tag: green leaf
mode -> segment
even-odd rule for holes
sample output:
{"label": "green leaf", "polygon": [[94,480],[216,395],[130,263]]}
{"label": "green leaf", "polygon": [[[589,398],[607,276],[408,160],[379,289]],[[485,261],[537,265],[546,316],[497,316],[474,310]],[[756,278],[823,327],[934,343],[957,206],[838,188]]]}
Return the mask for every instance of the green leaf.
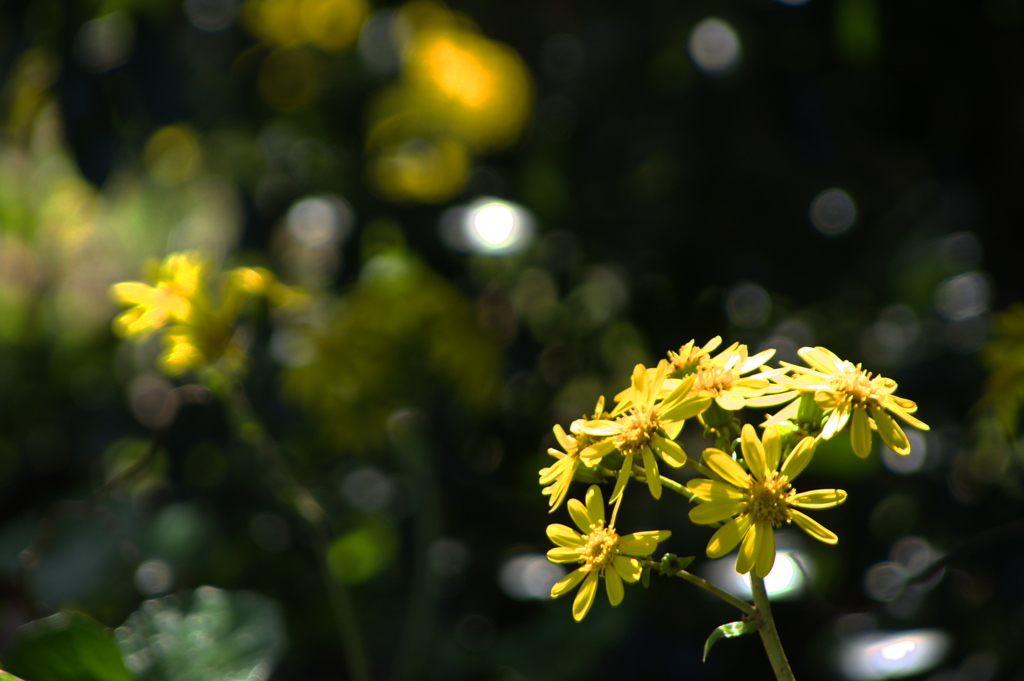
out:
{"label": "green leaf", "polygon": [[708,654],[713,645],[721,638],[732,638],[751,633],[757,630],[757,624],[752,621],[737,621],[721,625],[713,630],[706,641],[703,658],[705,662]]}
{"label": "green leaf", "polygon": [[[132,681],[117,646],[105,627],[84,615],[76,613],[62,612],[30,623],[20,629],[14,643],[4,658],[4,666],[10,673],[36,681]],[[18,678],[9,674],[0,679]]]}
{"label": "green leaf", "polygon": [[229,679],[268,678],[284,651],[286,644],[282,615],[276,602],[266,597],[248,592],[230,592],[204,585],[185,598],[172,596],[146,601],[117,631],[118,641],[127,666],[140,681],[193,681],[199,679]]}

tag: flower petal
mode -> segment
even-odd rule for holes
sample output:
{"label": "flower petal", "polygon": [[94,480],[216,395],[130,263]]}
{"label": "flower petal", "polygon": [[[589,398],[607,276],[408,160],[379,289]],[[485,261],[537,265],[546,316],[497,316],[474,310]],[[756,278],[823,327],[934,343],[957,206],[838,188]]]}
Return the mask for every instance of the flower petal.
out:
{"label": "flower petal", "polygon": [[642,567],[637,559],[624,556],[617,555],[612,558],[612,564],[616,572],[621,576],[623,580],[629,583],[634,583],[638,581],[642,573]]}
{"label": "flower petal", "polygon": [[[911,426],[926,431],[930,430],[929,426],[910,414],[910,410],[905,410],[896,400],[894,396],[891,396],[885,400],[883,406]],[[916,404],[914,409],[916,412]]]}
{"label": "flower petal", "polygon": [[719,558],[732,551],[748,531],[752,523],[751,516],[747,514],[730,520],[716,531],[709,542],[706,551],[709,558]]}
{"label": "flower petal", "polygon": [[591,520],[588,515],[586,506],[577,499],[570,499],[567,503],[567,508],[573,521],[584,535],[591,533]]}
{"label": "flower petal", "polygon": [[764,481],[768,475],[769,471],[766,462],[766,457],[764,449],[752,425],[748,424],[744,424],[741,433],[741,446],[744,458],[751,472],[757,480]]}
{"label": "flower petal", "polygon": [[585,617],[592,605],[594,600],[599,579],[598,574],[592,571],[588,573],[578,592],[573,604],[573,616],[576,621],[580,621]]}
{"label": "flower petal", "polygon": [[743,409],[745,405],[744,398],[730,391],[726,391],[715,398],[715,402],[723,409],[730,411],[737,411]]}
{"label": "flower petal", "polygon": [[705,479],[692,479],[687,482],[687,487],[693,492],[695,497],[704,501],[710,501],[741,500],[747,497],[745,493],[726,483]]}
{"label": "flower petal", "polygon": [[556,547],[549,550],[546,555],[551,562],[558,563],[574,563],[579,562],[582,555],[583,547],[574,548]]}
{"label": "flower petal", "polygon": [[625,456],[616,481],[609,503],[615,503],[623,492],[627,483],[630,478],[632,469],[633,453]]}
{"label": "flower petal", "polygon": [[583,422],[579,427],[580,432],[589,435],[597,437],[605,437],[619,434],[622,430],[620,425],[614,421],[600,419],[598,420],[592,420]]}
{"label": "flower petal", "polygon": [[834,489],[824,489],[809,491],[797,494],[789,501],[789,505],[801,508],[814,509],[824,509],[833,507],[843,503],[847,498],[847,494],[844,490]]}
{"label": "flower petal", "polygon": [[688,457],[680,445],[673,440],[656,435],[652,439],[652,446],[661,456],[663,460],[671,466],[677,468],[685,465]]}
{"label": "flower petal", "polygon": [[583,547],[586,543],[583,537],[578,533],[565,525],[559,524],[550,524],[547,528],[546,532],[549,539],[558,546],[570,548]]}
{"label": "flower petal", "polygon": [[864,406],[858,406],[853,408],[850,433],[851,445],[856,455],[861,458],[866,458],[871,454],[872,434],[868,421],[867,411]]}
{"label": "flower petal", "polygon": [[648,487],[651,494],[655,499],[660,499],[662,491],[662,485],[656,459],[650,447],[645,446],[642,450],[643,465]]}
{"label": "flower petal", "polygon": [[711,398],[706,396],[698,395],[694,395],[680,401],[672,406],[668,407],[661,417],[664,421],[679,421],[692,418],[703,412],[710,406]]}
{"label": "flower petal", "polygon": [[787,476],[790,481],[794,480],[806,467],[810,462],[816,449],[816,440],[809,435],[801,440],[788,456],[782,466],[781,473]]}
{"label": "flower petal", "polygon": [[594,526],[604,522],[605,518],[605,513],[603,497],[600,487],[596,485],[591,485],[588,489],[586,495],[586,513],[592,526]]}
{"label": "flower petal", "polygon": [[898,424],[881,407],[873,407],[871,416],[874,422],[877,427],[879,434],[884,443],[893,451],[898,454],[905,455],[910,453],[910,443],[905,434]]}
{"label": "flower petal", "polygon": [[623,599],[624,591],[622,580],[616,569],[607,569],[604,573],[604,577],[607,595],[610,603],[613,607],[619,605]]}
{"label": "flower petal", "polygon": [[835,408],[828,417],[821,433],[821,438],[828,440],[844,428],[850,416],[850,405],[843,404]]}
{"label": "flower petal", "polygon": [[570,573],[554,584],[551,590],[551,597],[556,598],[566,593],[572,589],[583,580],[587,573],[579,568]]}
{"label": "flower petal", "polygon": [[798,355],[814,368],[825,373],[835,373],[842,368],[844,362],[826,348],[818,346],[813,348],[809,347],[799,348]]}
{"label": "flower petal", "polygon": [[749,573],[755,564],[757,556],[756,550],[758,545],[758,536],[762,530],[762,525],[759,523],[752,523],[744,536],[740,546],[735,565],[735,571],[741,574]]}
{"label": "flower petal", "polygon": [[748,489],[752,483],[751,476],[727,454],[718,449],[710,448],[704,451],[703,459],[710,468],[727,482],[741,489]]}
{"label": "flower petal", "polygon": [[832,532],[808,516],[797,510],[792,510],[792,520],[802,529],[814,538],[828,544],[836,544],[839,538]]}
{"label": "flower petal", "polygon": [[569,452],[576,447],[576,440],[567,435],[560,424],[557,424],[552,428],[558,442],[565,452]]}
{"label": "flower petal", "polygon": [[800,394],[799,392],[790,390],[776,393],[768,393],[761,396],[744,398],[747,406],[758,408],[776,406],[783,404],[792,400]]}
{"label": "flower petal", "polygon": [[725,500],[721,501],[710,501],[701,503],[690,510],[688,516],[691,521],[697,524],[712,524],[734,516],[746,510],[748,502],[744,500]]}
{"label": "flower petal", "polygon": [[781,456],[781,438],[779,434],[777,426],[773,424],[765,425],[762,440],[763,448],[765,456],[765,463],[767,471],[776,471],[779,465]]}
{"label": "flower petal", "polygon": [[769,522],[762,522],[757,523],[757,535],[755,541],[755,557],[754,574],[762,579],[769,574],[774,564],[776,555],[773,529]]}
{"label": "flower petal", "polygon": [[624,555],[641,557],[650,555],[656,548],[657,544],[668,539],[671,535],[671,531],[665,530],[659,531],[647,531],[634,533],[620,537],[618,547],[619,553]]}
{"label": "flower petal", "polygon": [[747,358],[739,367],[739,373],[744,374],[768,362],[775,354],[775,349],[768,349]]}

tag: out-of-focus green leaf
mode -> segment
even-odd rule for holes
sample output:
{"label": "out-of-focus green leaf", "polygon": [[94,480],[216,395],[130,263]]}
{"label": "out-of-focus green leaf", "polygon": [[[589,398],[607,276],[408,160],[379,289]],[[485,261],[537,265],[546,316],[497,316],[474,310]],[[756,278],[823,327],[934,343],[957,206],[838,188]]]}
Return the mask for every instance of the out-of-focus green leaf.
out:
{"label": "out-of-focus green leaf", "polygon": [[0,681],[23,681],[23,680],[7,672],[0,670]]}
{"label": "out-of-focus green leaf", "polygon": [[274,600],[250,592],[230,592],[204,585],[187,598],[171,596],[145,602],[117,631],[117,638],[127,666],[141,681],[194,681],[200,679],[237,679],[268,678],[287,645],[280,608]]}
{"label": "out-of-focus green leaf", "polygon": [[713,630],[706,641],[703,656],[703,661],[705,661],[711,648],[716,642],[722,638],[731,638],[740,636],[751,633],[757,630],[757,624],[751,621],[737,621],[721,625]]}
{"label": "out-of-focus green leaf", "polygon": [[82,614],[62,612],[23,626],[12,647],[4,657],[4,667],[12,673],[33,681],[131,681],[132,677],[127,671],[117,646],[105,628]]}
{"label": "out-of-focus green leaf", "polygon": [[328,567],[336,579],[351,584],[362,583],[391,564],[397,550],[397,537],[393,525],[384,518],[373,518],[361,526],[337,538],[328,549],[327,557]]}

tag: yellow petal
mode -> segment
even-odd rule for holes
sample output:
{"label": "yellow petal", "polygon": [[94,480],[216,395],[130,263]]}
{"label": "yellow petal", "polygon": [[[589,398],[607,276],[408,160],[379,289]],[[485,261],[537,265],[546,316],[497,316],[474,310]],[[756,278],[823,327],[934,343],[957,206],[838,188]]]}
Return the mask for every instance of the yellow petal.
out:
{"label": "yellow petal", "polygon": [[586,543],[583,537],[578,533],[567,526],[560,524],[550,524],[547,528],[546,532],[549,539],[558,546],[572,548],[582,547]]}
{"label": "yellow petal", "polygon": [[603,437],[614,436],[621,432],[621,428],[619,424],[611,420],[598,419],[583,422],[578,429],[583,433],[597,437]]}
{"label": "yellow petal", "polygon": [[750,487],[752,483],[751,476],[727,454],[718,449],[710,448],[704,451],[703,459],[710,468],[727,482],[742,490]]}
{"label": "yellow petal", "polygon": [[576,569],[554,584],[551,590],[551,597],[556,598],[568,592],[583,580],[587,573],[580,569]]}
{"label": "yellow petal", "polygon": [[835,408],[841,403],[841,398],[837,392],[827,389],[820,389],[815,392],[814,397],[815,401],[821,409],[827,411]]}
{"label": "yellow petal", "polygon": [[763,578],[767,576],[773,567],[776,555],[774,538],[772,526],[766,522],[759,522],[757,525],[757,534],[755,540],[755,557],[754,574],[759,577]]}
{"label": "yellow petal", "polygon": [[699,395],[695,395],[686,398],[673,405],[666,407],[666,411],[662,415],[662,419],[666,421],[680,421],[695,417],[706,410],[711,405],[711,398]]}
{"label": "yellow petal", "polygon": [[735,565],[736,572],[743,574],[750,572],[754,566],[757,556],[756,550],[758,539],[758,535],[761,529],[761,525],[753,522],[744,536],[740,546]]}
{"label": "yellow petal", "polygon": [[607,454],[615,449],[614,442],[610,439],[595,443],[585,448],[580,454],[580,458],[593,462],[602,458]]}
{"label": "yellow petal", "polygon": [[660,454],[663,460],[671,466],[677,468],[686,464],[687,456],[681,446],[674,441],[660,436],[655,436],[652,440],[652,445],[656,451]]}
{"label": "yellow petal", "polygon": [[656,499],[660,499],[662,491],[662,485],[656,459],[650,447],[643,447],[642,454],[643,464],[649,490],[652,496]]}
{"label": "yellow petal", "polygon": [[611,497],[609,503],[615,503],[623,492],[627,483],[630,478],[632,469],[633,453],[625,456],[622,466],[617,477],[616,483]]}
{"label": "yellow petal", "polygon": [[867,409],[861,405],[853,409],[850,433],[851,445],[855,454],[861,458],[866,458],[871,454],[872,437],[871,429],[868,422]]}
{"label": "yellow petal", "polygon": [[747,358],[739,367],[739,373],[744,374],[768,362],[775,354],[775,349],[768,349]]}
{"label": "yellow petal", "polygon": [[[890,411],[909,425],[918,429],[926,431],[930,430],[929,426],[910,414],[910,410],[903,409],[899,403],[895,401],[894,397],[890,396],[885,402],[884,406]],[[916,405],[914,409],[916,412]]]}
{"label": "yellow petal", "polygon": [[636,395],[642,395],[645,391],[647,387],[647,371],[643,364],[637,364],[634,368],[631,379],[631,382],[633,390]]}
{"label": "yellow petal", "polygon": [[777,406],[795,399],[800,393],[796,391],[784,391],[777,393],[768,393],[762,396],[745,398],[745,402],[747,406],[758,408]]}
{"label": "yellow petal", "polygon": [[589,572],[579,590],[573,604],[573,616],[576,621],[581,621],[585,616],[593,604],[599,579],[597,572]]}
{"label": "yellow petal", "polygon": [[746,495],[741,491],[732,486],[722,482],[705,479],[692,479],[687,482],[687,487],[693,492],[695,497],[704,501],[724,501],[728,500],[732,501],[745,499]]}
{"label": "yellow petal", "polygon": [[715,398],[715,402],[722,408],[728,411],[737,411],[743,409],[745,405],[744,399],[730,391],[725,391],[722,394]]}
{"label": "yellow petal", "polygon": [[781,456],[781,438],[779,434],[777,426],[773,424],[765,425],[762,441],[765,458],[765,463],[767,471],[776,471],[779,465]]}
{"label": "yellow petal", "polygon": [[567,503],[567,508],[573,521],[584,535],[589,534],[591,530],[591,520],[588,515],[587,510],[583,503],[576,499],[570,499]]}
{"label": "yellow petal", "polygon": [[549,550],[546,555],[551,562],[558,563],[574,563],[579,562],[582,555],[583,547],[572,548],[562,547],[556,547]]}
{"label": "yellow petal", "polygon": [[741,434],[741,446],[744,458],[751,472],[757,480],[764,480],[768,476],[769,470],[766,464],[766,456],[761,442],[758,438],[753,426],[749,424],[745,424],[742,429]]}
{"label": "yellow petal", "polygon": [[624,594],[624,589],[621,577],[616,569],[605,570],[604,577],[607,595],[610,603],[613,607],[618,605],[622,601]]}
{"label": "yellow petal", "polygon": [[839,406],[832,411],[825,423],[821,435],[823,439],[830,439],[837,433],[842,430],[845,426],[850,416],[850,407],[847,403]]}
{"label": "yellow petal", "polygon": [[749,515],[742,515],[728,521],[714,533],[707,547],[706,552],[709,558],[719,558],[727,554],[740,542],[751,526],[752,520]]}
{"label": "yellow petal", "polygon": [[621,576],[623,580],[629,583],[634,583],[638,581],[642,573],[642,567],[637,559],[625,556],[617,555],[612,558],[612,563],[615,570]]}
{"label": "yellow petal", "polygon": [[843,362],[835,355],[825,348],[820,346],[815,348],[806,347],[799,349],[798,353],[801,358],[817,370],[826,373],[835,373],[841,369]]}
{"label": "yellow petal", "polygon": [[159,296],[159,291],[153,287],[140,282],[121,282],[113,285],[110,290],[111,296],[116,302],[124,304],[141,305],[150,305],[154,304]]}
{"label": "yellow petal", "polygon": [[553,431],[559,444],[565,452],[569,452],[577,446],[574,438],[570,438],[565,432],[561,425],[557,424],[553,427]]}
{"label": "yellow petal", "polygon": [[903,455],[909,454],[910,450],[910,443],[905,434],[898,424],[881,407],[873,407],[871,416],[878,430],[880,436],[883,441],[893,452]]}
{"label": "yellow petal", "polygon": [[710,501],[701,503],[690,510],[688,516],[691,521],[697,524],[712,524],[734,516],[746,510],[748,503],[744,500],[726,500],[722,501]]}
{"label": "yellow petal", "polygon": [[600,488],[596,485],[591,485],[588,489],[586,495],[586,514],[592,526],[597,525],[605,520],[605,513],[603,497]]}
{"label": "yellow petal", "polygon": [[667,540],[671,535],[671,531],[665,530],[660,531],[647,531],[634,533],[620,537],[618,549],[621,554],[632,556],[649,556],[656,548],[658,543]]}
{"label": "yellow petal", "polygon": [[847,498],[847,494],[844,490],[834,489],[823,489],[800,493],[796,495],[790,500],[789,505],[797,507],[811,509],[824,509],[833,507],[843,503]]}
{"label": "yellow petal", "polygon": [[816,521],[801,512],[796,510],[792,510],[792,519],[797,525],[811,536],[818,540],[828,544],[836,544],[838,540],[836,535]]}
{"label": "yellow petal", "polygon": [[816,440],[809,435],[801,440],[788,456],[782,466],[781,473],[787,476],[790,481],[794,480],[806,467],[810,462],[816,449]]}

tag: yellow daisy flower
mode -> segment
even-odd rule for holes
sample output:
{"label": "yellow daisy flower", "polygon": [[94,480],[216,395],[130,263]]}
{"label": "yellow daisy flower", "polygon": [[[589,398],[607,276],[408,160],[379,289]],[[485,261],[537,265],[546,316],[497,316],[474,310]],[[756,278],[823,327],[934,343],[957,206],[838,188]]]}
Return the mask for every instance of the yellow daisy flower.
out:
{"label": "yellow daisy flower", "polygon": [[634,367],[631,388],[621,394],[623,398],[612,413],[610,419],[597,419],[586,421],[578,427],[581,432],[599,439],[582,455],[600,457],[616,449],[625,456],[612,496],[613,503],[620,496],[631,474],[634,457],[640,456],[650,492],[656,498],[660,498],[662,487],[655,452],[670,466],[680,467],[688,461],[684,449],[673,440],[681,430],[684,420],[696,416],[709,406],[710,398],[689,394],[693,376],[679,382],[675,388],[661,399],[669,365],[662,359],[652,377],[642,363]]}
{"label": "yellow daisy flower", "polygon": [[[709,358],[711,352],[718,348],[722,341],[721,336],[716,336],[702,347],[695,347],[695,338],[682,346],[678,352],[669,351],[668,355],[672,370],[672,377],[679,378],[695,373],[702,362]],[[729,348],[732,349],[738,348],[738,342]]]}
{"label": "yellow daisy flower", "polygon": [[[541,492],[549,497],[550,512],[554,512],[563,501],[581,463],[586,466],[594,467],[604,454],[589,446],[595,441],[594,437],[580,431],[584,420],[580,418],[570,428],[580,433],[567,434],[560,425],[555,425],[553,431],[558,442],[564,451],[552,448],[547,449],[549,454],[558,460],[551,466],[541,469],[539,481],[541,485],[547,485]],[[595,408],[593,419],[601,419],[604,415],[604,398],[600,397]]]}
{"label": "yellow daisy flower", "polygon": [[775,375],[782,373],[782,369],[768,370],[747,376],[743,376],[765,364],[775,354],[772,348],[748,357],[746,345],[734,344],[713,358],[703,355],[699,357],[693,372],[694,380],[690,390],[691,394],[709,397],[721,408],[728,411],[737,411],[746,407],[764,407],[782,404],[793,399],[799,394],[769,380]]}
{"label": "yellow daisy flower", "polygon": [[659,543],[669,538],[672,533],[668,530],[638,532],[621,536],[616,533],[613,522],[606,527],[602,493],[595,484],[589,488],[586,495],[586,505],[575,499],[570,499],[567,505],[574,522],[583,534],[561,524],[550,524],[547,529],[547,535],[557,546],[547,553],[549,560],[556,563],[580,563],[581,565],[554,585],[551,591],[552,599],[562,596],[582,583],[573,604],[573,618],[581,622],[593,604],[599,579],[604,577],[606,590],[610,604],[615,607],[621,602],[624,594],[623,582],[635,583],[641,577],[642,567],[637,558],[650,556]]}
{"label": "yellow daisy flower", "polygon": [[872,446],[872,430],[877,430],[884,443],[894,452],[906,455],[910,450],[910,443],[901,427],[887,412],[894,414],[906,423],[921,430],[929,430],[929,426],[911,415],[918,410],[915,402],[893,395],[898,384],[891,379],[865,371],[860,364],[855,365],[839,358],[825,347],[804,347],[797,352],[812,368],[786,364],[795,375],[791,378],[777,377],[777,382],[798,391],[813,391],[816,403],[828,414],[820,436],[829,439],[851,423],[851,444],[855,453],[862,458],[870,454]]}
{"label": "yellow daisy flower", "polygon": [[112,285],[111,295],[117,302],[134,306],[118,316],[114,322],[114,331],[123,337],[139,340],[144,340],[171,321],[188,322],[194,308],[193,299],[198,293],[204,275],[205,265],[196,253],[179,253],[170,255],[159,265],[153,286],[140,282],[123,282]]}
{"label": "yellow daisy flower", "polygon": [[700,503],[689,511],[689,519],[698,524],[712,524],[727,520],[713,535],[707,547],[707,555],[711,558],[723,557],[739,544],[740,548],[735,567],[738,573],[752,572],[763,579],[770,572],[775,560],[775,546],[773,529],[793,522],[814,538],[829,544],[837,543],[836,535],[797,509],[826,509],[843,503],[847,496],[845,491],[836,489],[820,490],[798,493],[790,485],[812,459],[815,446],[814,438],[806,437],[792,450],[779,470],[782,444],[777,427],[771,424],[765,427],[763,444],[750,424],[745,424],[741,433],[741,446],[743,457],[751,472],[745,471],[729,454],[717,449],[705,449],[704,462],[722,481],[695,478],[686,484]]}

